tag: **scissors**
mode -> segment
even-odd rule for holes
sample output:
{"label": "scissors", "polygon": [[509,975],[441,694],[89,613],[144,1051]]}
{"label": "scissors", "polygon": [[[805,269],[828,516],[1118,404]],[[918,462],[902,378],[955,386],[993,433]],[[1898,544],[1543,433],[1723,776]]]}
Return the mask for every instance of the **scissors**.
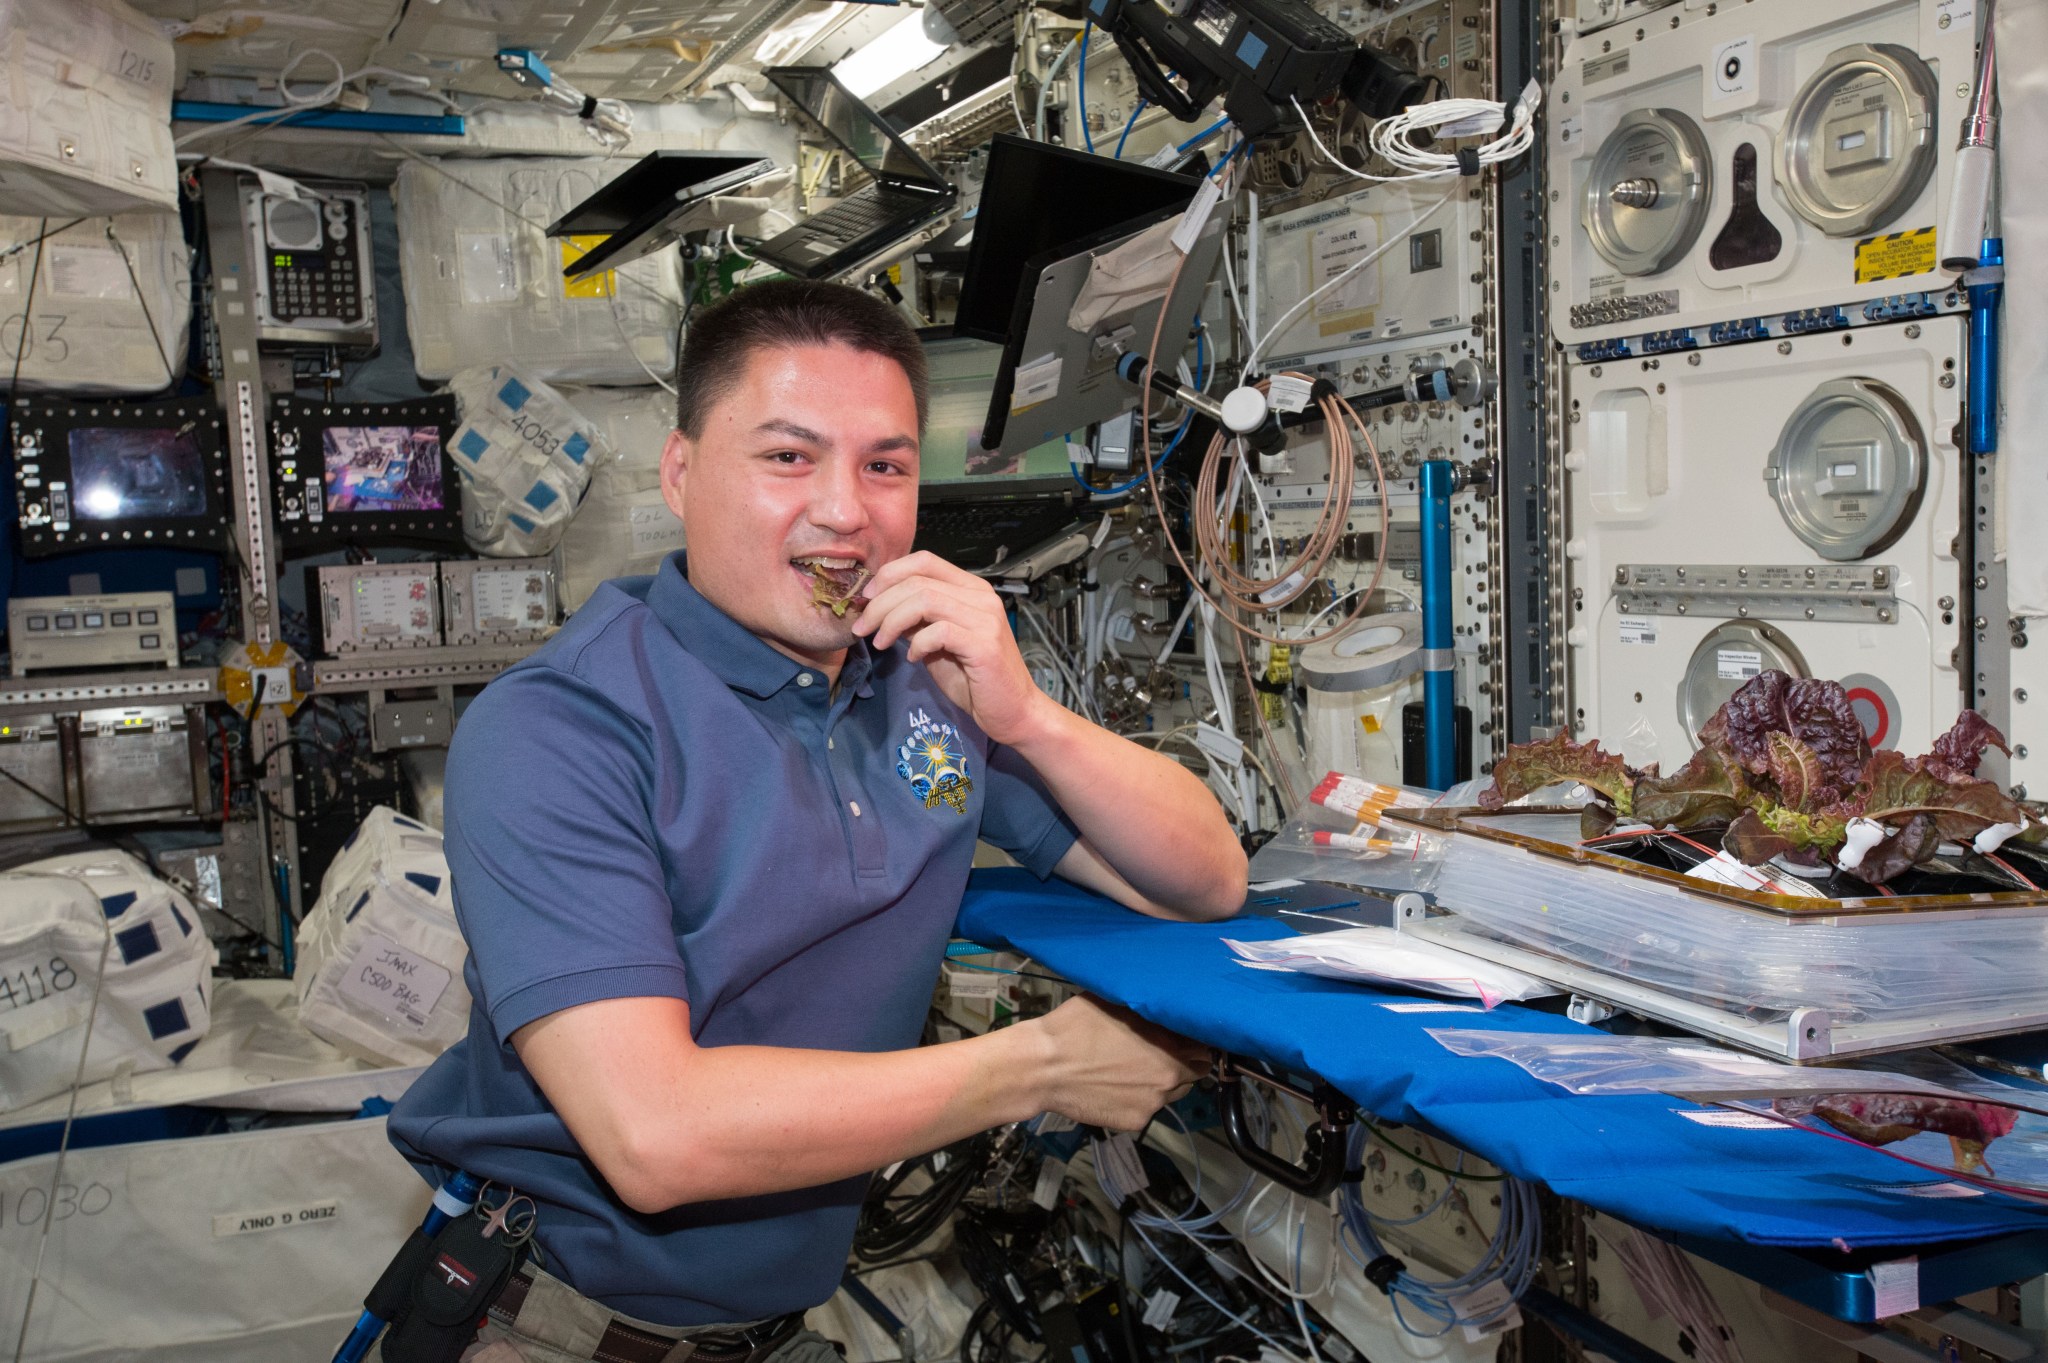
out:
{"label": "scissors", "polygon": [[523,1244],[531,1238],[537,1218],[537,1207],[532,1199],[509,1187],[505,1191],[506,1195],[495,1206],[486,1201],[490,1184],[477,1197],[476,1212],[484,1221],[482,1236],[487,1239],[502,1233],[511,1244]]}

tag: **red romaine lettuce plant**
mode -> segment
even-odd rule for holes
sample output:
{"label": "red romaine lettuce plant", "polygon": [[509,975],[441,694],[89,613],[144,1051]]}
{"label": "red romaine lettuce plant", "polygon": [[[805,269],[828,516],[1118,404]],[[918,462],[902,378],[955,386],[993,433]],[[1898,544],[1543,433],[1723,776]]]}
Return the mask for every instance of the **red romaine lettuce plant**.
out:
{"label": "red romaine lettuce plant", "polygon": [[1942,840],[1969,842],[1997,826],[2016,825],[2037,837],[2025,810],[1996,785],[1974,775],[1987,747],[2010,752],[2000,732],[1975,711],[1965,711],[1926,757],[1910,758],[1889,750],[1873,752],[1841,685],[1767,670],[1744,684],[1699,731],[1699,749],[1683,767],[1667,776],[1631,772],[1619,756],[1562,737],[1512,748],[1496,767],[1494,788],[1482,793],[1480,803],[1493,809],[1552,780],[1576,779],[1604,795],[1616,815],[1683,831],[1723,828],[1722,845],[1729,854],[1754,865],[1784,854],[1811,861],[1842,849],[1854,819],[1881,824],[1884,837],[1864,851],[1854,873],[1877,885],[1932,857]]}

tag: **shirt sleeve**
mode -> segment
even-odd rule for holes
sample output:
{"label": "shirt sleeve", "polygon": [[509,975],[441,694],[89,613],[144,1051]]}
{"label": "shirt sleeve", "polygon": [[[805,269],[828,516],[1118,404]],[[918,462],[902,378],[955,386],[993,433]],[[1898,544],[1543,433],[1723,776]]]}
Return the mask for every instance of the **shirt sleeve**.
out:
{"label": "shirt sleeve", "polygon": [[1042,880],[1049,878],[1059,860],[1078,839],[1078,831],[1058,805],[1028,762],[1003,745],[992,746],[985,764],[987,787],[983,802],[979,837],[1011,855]]}
{"label": "shirt sleeve", "polygon": [[511,673],[488,686],[466,709],[451,747],[445,786],[444,822],[455,909],[481,985],[477,997],[502,1045],[523,1024],[578,1004],[611,998],[655,996],[686,999],[685,970],[677,946],[661,856],[650,832],[646,794],[652,755],[645,728],[588,684],[559,670],[532,668]]}

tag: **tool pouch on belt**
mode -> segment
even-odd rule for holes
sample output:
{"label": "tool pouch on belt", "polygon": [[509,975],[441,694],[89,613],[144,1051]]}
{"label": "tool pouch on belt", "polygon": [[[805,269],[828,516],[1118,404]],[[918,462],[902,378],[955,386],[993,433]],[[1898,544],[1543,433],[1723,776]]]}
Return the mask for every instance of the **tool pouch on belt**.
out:
{"label": "tool pouch on belt", "polygon": [[506,1287],[525,1249],[502,1234],[486,1238],[485,1223],[475,1216],[463,1215],[450,1219],[432,1239],[416,1230],[366,1299],[366,1307],[392,1322],[379,1347],[383,1363],[455,1363],[475,1339],[490,1307]]}

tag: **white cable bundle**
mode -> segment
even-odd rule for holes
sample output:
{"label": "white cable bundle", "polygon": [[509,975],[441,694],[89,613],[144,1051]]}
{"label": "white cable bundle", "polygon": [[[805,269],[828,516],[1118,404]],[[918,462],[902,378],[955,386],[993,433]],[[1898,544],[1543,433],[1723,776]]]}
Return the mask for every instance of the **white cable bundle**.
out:
{"label": "white cable bundle", "polygon": [[[1417,176],[1459,173],[1462,168],[1459,154],[1420,149],[1410,139],[1418,130],[1443,139],[1474,136],[1497,130],[1506,119],[1506,107],[1499,102],[1466,98],[1444,100],[1416,106],[1376,122],[1369,137],[1372,149],[1390,164]],[[1533,115],[1541,100],[1541,87],[1532,79],[1516,102],[1508,132],[1476,149],[1477,163],[1483,167],[1510,160],[1530,149],[1534,142]]]}
{"label": "white cable bundle", "polygon": [[1742,1352],[1727,1328],[1721,1310],[1686,1256],[1669,1242],[1627,1226],[1610,1240],[1635,1288],[1651,1310],[1653,1320],[1658,1312],[1668,1313],[1694,1345],[1694,1356],[1702,1363],[1743,1363]]}
{"label": "white cable bundle", "polygon": [[1314,124],[1297,99],[1291,101],[1312,141],[1330,165],[1356,179],[1379,183],[1467,174],[1467,164],[1458,153],[1426,150],[1410,141],[1417,132],[1427,133],[1433,141],[1472,137],[1496,131],[1507,122],[1508,132],[1470,151],[1481,168],[1509,161],[1532,149],[1535,138],[1533,119],[1542,97],[1541,87],[1534,79],[1526,85],[1511,112],[1501,102],[1468,98],[1448,99],[1414,106],[1376,121],[1368,139],[1372,150],[1401,173],[1386,177],[1352,169],[1331,152],[1316,133]]}

